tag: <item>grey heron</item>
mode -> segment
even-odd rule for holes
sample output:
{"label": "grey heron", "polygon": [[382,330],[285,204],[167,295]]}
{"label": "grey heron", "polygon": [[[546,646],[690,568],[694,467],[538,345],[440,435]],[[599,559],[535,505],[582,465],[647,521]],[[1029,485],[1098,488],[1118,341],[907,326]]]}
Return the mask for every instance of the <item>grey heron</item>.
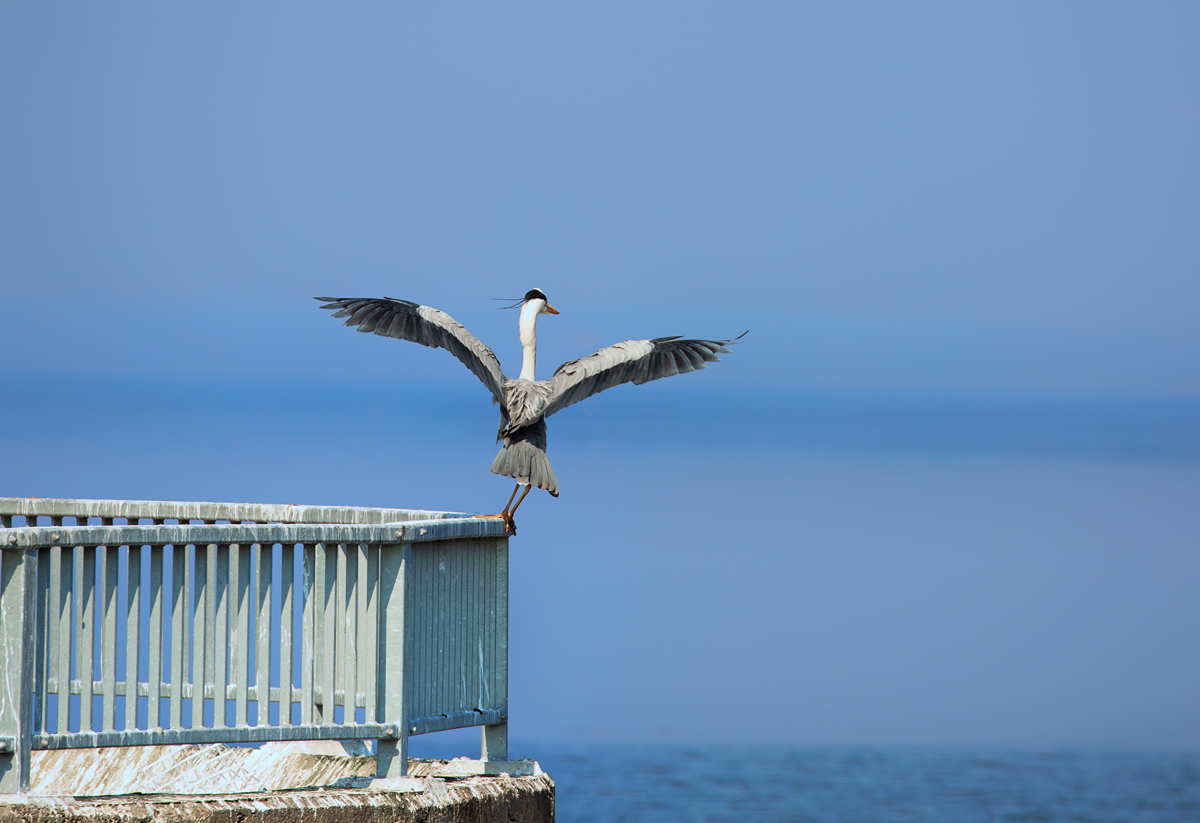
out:
{"label": "grey heron", "polygon": [[[694,340],[675,337],[623,341],[561,366],[549,380],[536,380],[536,322],[541,314],[558,314],[540,289],[532,289],[510,307],[520,307],[519,333],[523,351],[522,371],[516,379],[506,377],[494,352],[446,313],[431,307],[392,298],[345,298],[317,297],[324,309],[336,309],[333,317],[346,319],[345,324],[362,332],[411,341],[433,348],[445,348],[470,369],[491,392],[502,413],[497,438],[501,445],[490,472],[518,481],[503,510],[496,516],[504,520],[507,533],[515,534],[514,513],[534,486],[557,498],[560,490],[546,454],[546,417],[606,389],[627,382],[638,384],[706,368],[706,362],[718,362],[717,353],[731,353],[727,346],[739,340]],[[522,485],[526,487],[519,499],[515,496]]]}

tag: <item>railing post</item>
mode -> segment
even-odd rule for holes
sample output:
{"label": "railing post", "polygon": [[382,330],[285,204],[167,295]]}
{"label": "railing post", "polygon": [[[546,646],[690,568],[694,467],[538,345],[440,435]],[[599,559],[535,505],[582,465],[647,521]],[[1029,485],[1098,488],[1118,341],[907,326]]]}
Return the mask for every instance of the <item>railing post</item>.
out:
{"label": "railing post", "polygon": [[3,680],[3,687],[0,691],[0,794],[23,794],[29,788],[33,710],[34,654],[38,560],[38,550],[0,549],[0,676]]}
{"label": "railing post", "polygon": [[405,607],[411,563],[411,544],[382,544],[379,548],[378,658],[376,696],[376,721],[394,728],[395,736],[377,740],[377,778],[407,776],[408,740],[407,682],[410,672],[405,659],[407,643]]}
{"label": "railing post", "polygon": [[508,761],[508,729],[507,722],[498,724],[482,726],[482,736],[481,759],[485,761]]}
{"label": "railing post", "polygon": [[[493,663],[498,672],[497,693],[495,697],[503,707],[508,705],[508,538],[502,537],[495,540],[496,563],[495,568],[494,612],[497,623],[497,655]],[[508,761],[508,724],[504,723],[488,725],[482,727],[481,756],[482,761]]]}

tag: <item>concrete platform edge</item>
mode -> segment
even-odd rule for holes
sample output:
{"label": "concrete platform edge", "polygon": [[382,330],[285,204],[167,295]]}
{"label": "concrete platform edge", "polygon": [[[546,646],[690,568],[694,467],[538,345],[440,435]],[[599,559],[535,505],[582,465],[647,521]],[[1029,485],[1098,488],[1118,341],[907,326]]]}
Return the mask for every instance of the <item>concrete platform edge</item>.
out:
{"label": "concrete platform edge", "polygon": [[155,820],[167,823],[249,823],[408,823],[552,823],[554,816],[554,781],[543,773],[518,777],[477,776],[454,780],[412,779],[413,788],[378,788],[265,792],[239,795],[134,795],[88,798],[62,797],[0,797],[0,823],[142,823]]}

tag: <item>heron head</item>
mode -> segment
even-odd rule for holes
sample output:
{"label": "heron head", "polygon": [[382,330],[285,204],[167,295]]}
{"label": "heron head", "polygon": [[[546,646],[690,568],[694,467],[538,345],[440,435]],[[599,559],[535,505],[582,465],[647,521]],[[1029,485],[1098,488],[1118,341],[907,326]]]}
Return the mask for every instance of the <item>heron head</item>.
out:
{"label": "heron head", "polygon": [[558,310],[549,305],[545,294],[539,289],[534,289],[528,290],[522,302],[527,305],[534,301],[540,301],[537,310],[537,314],[560,314]]}
{"label": "heron head", "polygon": [[492,298],[493,300],[502,301],[509,304],[499,307],[505,309],[521,308],[522,317],[535,317],[540,314],[560,314],[558,310],[549,305],[545,294],[542,290],[534,288],[528,291],[523,298],[513,300],[509,298]]}

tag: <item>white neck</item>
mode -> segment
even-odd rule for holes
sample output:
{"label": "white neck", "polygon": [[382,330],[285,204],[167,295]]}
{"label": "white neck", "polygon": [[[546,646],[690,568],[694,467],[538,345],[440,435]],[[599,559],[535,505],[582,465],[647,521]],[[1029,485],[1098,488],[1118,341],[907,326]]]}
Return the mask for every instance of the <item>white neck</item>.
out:
{"label": "white neck", "polygon": [[544,303],[535,299],[525,303],[521,312],[519,324],[520,339],[523,347],[523,357],[522,368],[519,379],[534,381],[537,345],[535,329],[538,315]]}

